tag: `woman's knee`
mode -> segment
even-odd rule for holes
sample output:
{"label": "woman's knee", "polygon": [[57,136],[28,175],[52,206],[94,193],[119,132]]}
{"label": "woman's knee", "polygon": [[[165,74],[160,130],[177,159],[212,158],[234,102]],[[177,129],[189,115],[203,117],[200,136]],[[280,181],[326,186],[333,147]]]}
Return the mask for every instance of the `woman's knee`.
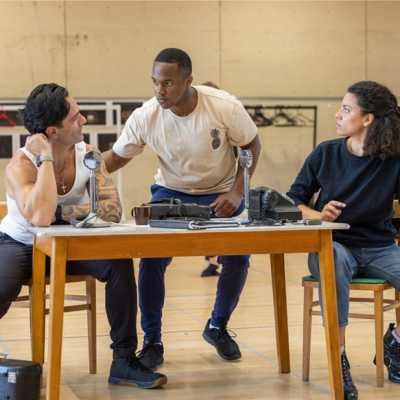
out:
{"label": "woman's knee", "polygon": [[342,245],[336,243],[334,247],[334,262],[336,278],[337,285],[342,283],[348,285],[351,281],[353,276],[357,271],[357,263],[353,256],[347,248]]}
{"label": "woman's knee", "polygon": [[308,256],[308,267],[310,272],[314,278],[319,279],[320,275],[319,268],[319,255],[316,253],[310,253]]}
{"label": "woman's knee", "polygon": [[[336,279],[337,284],[344,283],[349,283],[356,270],[356,263],[353,256],[351,254],[344,246],[334,241],[333,251],[334,259],[334,264]],[[319,253],[310,253],[308,257],[308,263],[309,269],[311,273],[315,278],[320,279],[320,274]]]}

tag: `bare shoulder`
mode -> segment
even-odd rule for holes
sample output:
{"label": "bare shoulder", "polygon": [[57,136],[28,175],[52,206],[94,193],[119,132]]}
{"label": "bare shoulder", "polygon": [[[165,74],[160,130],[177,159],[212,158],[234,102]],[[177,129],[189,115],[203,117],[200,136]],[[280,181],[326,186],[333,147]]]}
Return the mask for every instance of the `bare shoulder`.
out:
{"label": "bare shoulder", "polygon": [[37,169],[29,158],[22,152],[18,151],[12,158],[7,165],[5,173],[7,188],[11,196],[15,188],[21,185],[30,184],[36,182],[37,173]]}
{"label": "bare shoulder", "polygon": [[18,151],[12,158],[7,165],[6,170],[6,176],[8,176],[16,173],[36,177],[37,173],[37,168],[27,156],[22,152]]}

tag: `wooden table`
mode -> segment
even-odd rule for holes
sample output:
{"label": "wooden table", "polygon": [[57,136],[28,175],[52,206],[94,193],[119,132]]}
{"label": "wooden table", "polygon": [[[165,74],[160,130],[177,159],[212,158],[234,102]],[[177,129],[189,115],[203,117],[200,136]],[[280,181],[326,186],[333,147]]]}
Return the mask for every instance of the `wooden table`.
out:
{"label": "wooden table", "polygon": [[55,226],[47,228],[30,228],[35,234],[33,261],[32,311],[33,361],[44,363],[44,302],[45,280],[45,255],[51,256],[50,287],[50,319],[47,364],[48,369],[46,395],[47,400],[59,400],[63,325],[64,290],[67,260],[126,258],[184,256],[200,256],[206,254],[231,255],[238,254],[270,254],[272,277],[276,337],[279,372],[290,373],[290,365],[286,290],[284,260],[284,253],[320,252],[321,272],[321,284],[323,296],[326,345],[332,398],[343,400],[343,394],[340,361],[340,354],[335,275],[333,260],[332,229],[347,229],[347,224],[329,223],[314,226],[294,225],[267,227],[248,227],[215,229],[196,231],[159,229],[125,224],[109,228],[87,229],[79,229],[69,226]]}

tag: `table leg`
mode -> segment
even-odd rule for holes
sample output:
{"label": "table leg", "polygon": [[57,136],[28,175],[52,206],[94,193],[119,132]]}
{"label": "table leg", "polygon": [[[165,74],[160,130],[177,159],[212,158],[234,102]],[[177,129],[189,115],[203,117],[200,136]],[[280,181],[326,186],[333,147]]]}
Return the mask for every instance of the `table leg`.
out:
{"label": "table leg", "polygon": [[322,291],[324,322],[329,374],[330,382],[333,394],[333,399],[342,400],[344,397],[342,381],[342,374],[340,360],[340,352],[339,329],[337,307],[336,282],[331,231],[321,231],[320,274],[320,283]]}
{"label": "table leg", "polygon": [[50,322],[49,327],[48,364],[48,371],[46,395],[46,400],[58,400],[60,392],[61,355],[62,347],[63,322],[65,281],[66,273],[66,258],[67,248],[66,241],[62,239],[53,238],[52,245],[52,250],[50,276]]}
{"label": "table leg", "polygon": [[272,283],[274,307],[275,324],[277,351],[279,366],[279,371],[282,373],[290,373],[290,367],[289,341],[288,330],[288,323],[285,276],[284,255],[282,254],[271,254],[270,257],[271,265]]}
{"label": "table leg", "polygon": [[41,364],[44,364],[45,320],[45,265],[46,255],[34,246],[33,251],[32,286],[31,289],[31,342],[32,360]]}

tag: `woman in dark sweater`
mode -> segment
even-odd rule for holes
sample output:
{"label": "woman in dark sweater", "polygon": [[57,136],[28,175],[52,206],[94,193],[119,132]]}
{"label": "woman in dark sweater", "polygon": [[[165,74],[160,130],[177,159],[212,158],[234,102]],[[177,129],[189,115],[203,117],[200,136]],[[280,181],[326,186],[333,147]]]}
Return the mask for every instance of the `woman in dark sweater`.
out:
{"label": "woman in dark sweater", "polygon": [[[346,399],[358,399],[357,390],[352,380],[348,361],[344,350],[345,338],[345,328],[348,323],[349,295],[349,284],[355,275],[385,279],[400,290],[400,249],[394,242],[396,231],[392,224],[392,205],[400,190],[400,110],[395,96],[384,86],[372,81],[361,81],[350,86],[336,114],[336,131],[341,138],[321,143],[308,157],[288,193],[302,211],[304,218],[316,218],[324,220],[349,223],[351,229],[333,232],[336,276],[344,390]],[[391,324],[384,338],[384,358],[391,382],[400,383],[400,328]],[[309,254],[309,268],[313,276],[319,279],[319,260],[317,254]],[[318,197],[313,208],[309,206],[312,197],[319,192]]]}

